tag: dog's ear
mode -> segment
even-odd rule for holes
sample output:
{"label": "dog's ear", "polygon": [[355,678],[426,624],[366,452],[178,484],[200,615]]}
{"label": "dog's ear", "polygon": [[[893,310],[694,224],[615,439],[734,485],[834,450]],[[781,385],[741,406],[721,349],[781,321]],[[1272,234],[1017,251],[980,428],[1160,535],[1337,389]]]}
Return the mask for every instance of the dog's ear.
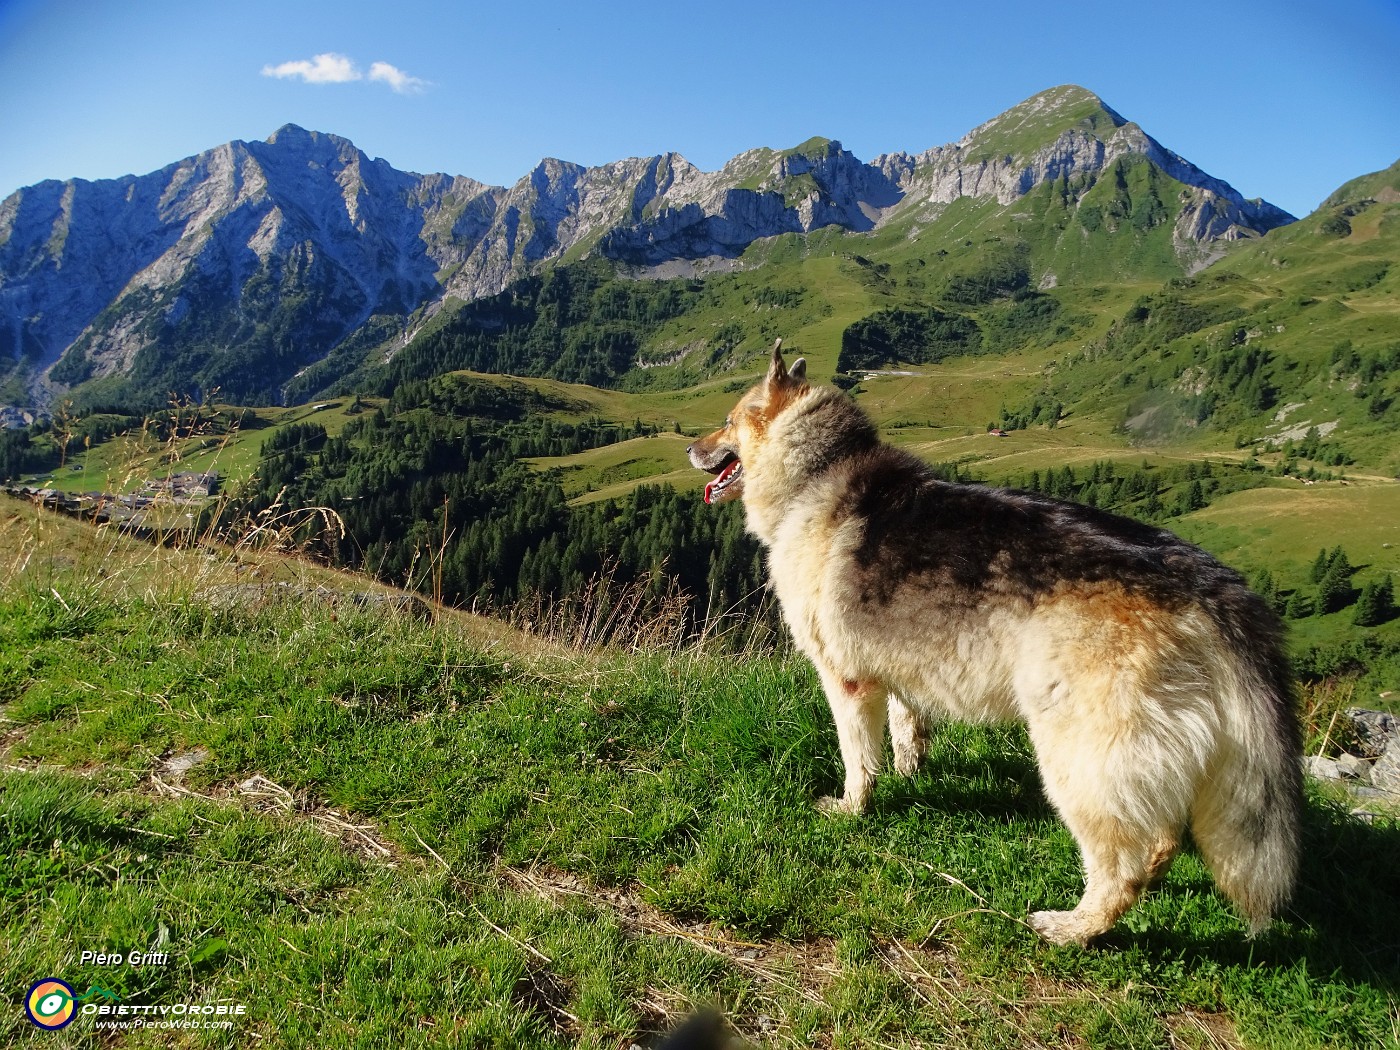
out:
{"label": "dog's ear", "polygon": [[782,338],[778,338],[774,344],[766,381],[770,385],[783,383],[788,377],[788,372],[781,353]]}
{"label": "dog's ear", "polygon": [[807,381],[806,372],[806,363],[805,358],[798,358],[792,365],[788,372],[788,376],[791,381],[795,383],[804,383]]}

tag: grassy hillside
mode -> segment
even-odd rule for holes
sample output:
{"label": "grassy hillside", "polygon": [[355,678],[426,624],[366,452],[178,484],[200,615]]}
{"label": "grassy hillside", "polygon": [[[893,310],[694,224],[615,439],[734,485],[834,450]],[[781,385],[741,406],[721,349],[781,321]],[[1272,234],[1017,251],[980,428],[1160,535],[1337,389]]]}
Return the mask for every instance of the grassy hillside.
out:
{"label": "grassy hillside", "polygon": [[1066,403],[1111,407],[1140,439],[1206,446],[1235,445],[1288,452],[1315,426],[1333,452],[1386,477],[1400,473],[1400,447],[1393,438],[1400,421],[1400,274],[1393,262],[1400,257],[1400,194],[1382,184],[1375,196],[1347,197],[1385,180],[1382,173],[1341,192],[1313,216],[1243,245],[1194,279],[1177,280],[1138,300],[1116,320],[1104,336],[1060,360],[1048,384]]}
{"label": "grassy hillside", "polygon": [[[1396,534],[1397,484],[1376,468],[1360,462],[1341,466],[1288,457],[1284,450],[1220,447],[1205,429],[1187,439],[1147,444],[1114,421],[1113,405],[1070,411],[1054,427],[1034,426],[994,438],[986,432],[1006,402],[1031,397],[1041,377],[1036,354],[979,357],[864,378],[855,396],[874,415],[888,439],[935,463],[955,465],[965,476],[1024,487],[1032,476],[1109,464],[1122,471],[1211,464],[1237,471],[1250,464],[1276,475],[1291,464],[1295,475],[1322,468],[1324,480],[1255,476],[1255,489],[1209,500],[1209,507],[1176,506],[1185,491],[1181,483],[1160,493],[1162,511],[1123,505],[1123,510],[1155,517],[1254,578],[1266,570],[1281,593],[1280,608],[1295,591],[1310,599],[1314,582],[1306,577],[1319,548],[1342,545],[1355,569],[1351,594],[1400,573],[1400,535]],[[628,508],[641,485],[668,485],[684,492],[699,522],[714,515],[698,502],[704,476],[687,463],[685,447],[723,418],[753,375],[714,379],[682,391],[611,391],[544,379],[514,379],[466,372],[442,381],[465,389],[498,389],[507,403],[538,403],[538,412],[563,426],[610,420],[624,430],[639,424],[659,431],[558,456],[532,456],[523,462],[560,487],[573,508],[598,507],[614,538],[564,536],[588,544],[623,544],[592,554],[605,560],[621,556],[630,565],[624,525],[617,509]],[[351,447],[357,457],[385,457],[372,446],[378,431],[363,427],[369,415],[391,406],[367,399],[358,412],[347,399],[284,410],[257,410],[259,428],[158,442],[148,434],[99,444],[72,457],[82,471],[59,470],[34,483],[84,492],[94,488],[132,489],[148,478],[179,470],[220,469],[231,491],[260,468],[269,503],[280,492],[293,504],[337,506],[362,544],[372,544],[384,527],[364,520],[370,499],[382,503],[384,486],[359,469],[343,482],[315,482],[324,472],[258,458],[259,450],[296,426],[323,425],[332,439],[353,421]],[[416,546],[390,558],[358,546],[349,551],[352,564],[378,565],[393,583],[441,588],[445,566],[450,593],[454,580],[467,587],[490,568],[468,569],[489,551],[449,550],[447,559],[433,552],[449,531],[452,548],[471,540],[471,503],[456,497],[450,531],[429,523],[454,481],[433,497],[391,451],[381,468],[398,477],[397,491],[414,493],[402,529],[412,526]],[[1351,607],[1291,621],[1298,653],[1364,644],[1373,655],[1343,662],[1369,672],[1366,688],[1373,692],[1396,687],[1394,660],[1385,653],[1400,649],[1400,620],[1359,629]],[[646,540],[657,560],[649,571],[674,576],[678,558],[692,556],[688,545],[657,535]],[[407,403],[393,410],[419,430],[432,415]],[[518,539],[522,551],[535,550],[532,531]],[[505,492],[520,491],[520,483],[507,481]],[[1337,447],[1335,434],[1318,447]],[[469,603],[477,592],[456,594]]]}
{"label": "grassy hillside", "polygon": [[[113,493],[136,491],[147,480],[178,472],[216,472],[233,485],[255,474],[263,444],[293,425],[309,423],[320,425],[331,435],[339,434],[349,420],[382,404],[382,399],[349,397],[285,408],[245,409],[223,406],[223,411],[244,421],[230,430],[209,425],[212,406],[187,405],[172,413],[179,423],[168,430],[154,425],[125,427],[107,440],[88,445],[72,440],[61,462],[51,470],[19,476],[17,482],[69,492],[103,491]],[[65,425],[59,420],[38,441],[52,446]]]}
{"label": "grassy hillside", "polygon": [[[1234,493],[1173,522],[1173,528],[1187,538],[1202,545],[1254,580],[1265,570],[1281,585],[1311,590],[1308,572],[1320,549],[1341,545],[1358,569],[1351,581],[1358,589],[1370,580],[1400,579],[1400,484],[1355,482],[1350,484],[1322,483],[1305,487],[1295,482],[1281,482],[1277,486]],[[1357,628],[1350,608],[1329,614],[1308,616],[1288,621],[1293,649],[1301,653],[1310,647],[1356,644],[1390,645],[1400,651],[1400,620],[1375,628]],[[1373,680],[1374,691],[1390,691],[1400,684],[1400,667],[1392,667]],[[1360,698],[1366,704],[1389,707],[1373,692]]]}
{"label": "grassy hillside", "polygon": [[[309,591],[229,591],[227,582],[257,579],[360,591],[367,583],[252,551],[200,553],[155,549],[5,501],[0,510],[0,696],[3,708],[0,834],[5,844],[0,972],[13,998],[44,974],[106,989],[124,1004],[243,1004],[228,1030],[128,1034],[140,1044],[377,1046],[600,1047],[643,1045],[699,1005],[716,1004],[755,1047],[1385,1047],[1395,1040],[1400,838],[1393,824],[1355,822],[1320,798],[1309,803],[1301,893],[1280,924],[1252,944],[1192,853],[1097,949],[1049,948],[1023,924],[1027,908],[1069,904],[1081,886],[1072,842],[1043,800],[1024,734],[1007,728],[940,728],[925,773],[883,782],[868,818],[836,821],[816,815],[811,799],[839,782],[837,745],[811,668],[777,651],[722,658],[705,650],[577,651],[446,610],[429,619],[364,611]],[[82,950],[167,952],[167,966],[109,967],[80,962]],[[101,1042],[92,1016],[79,1016],[55,1045]],[[30,1029],[17,1004],[1,1024],[9,1042]]]}

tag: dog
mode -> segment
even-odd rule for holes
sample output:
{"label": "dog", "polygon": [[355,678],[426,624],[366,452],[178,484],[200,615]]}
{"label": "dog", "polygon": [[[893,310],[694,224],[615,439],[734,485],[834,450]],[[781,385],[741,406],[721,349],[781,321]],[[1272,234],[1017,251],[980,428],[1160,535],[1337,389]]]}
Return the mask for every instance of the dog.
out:
{"label": "dog", "polygon": [[707,504],[743,499],[747,528],[766,549],[769,576],[795,643],[815,666],[835,720],[844,770],[844,793],[818,802],[826,812],[859,814],[869,803],[888,725],[896,771],[912,775],[925,755],[928,723],[941,716],[973,721],[1020,719],[1028,728],[1046,795],[1077,841],[1085,874],[1085,891],[1072,911],[1033,911],[1029,924],[1051,943],[1085,945],[1110,928],[1170,866],[1187,827],[1221,890],[1245,914],[1252,936],[1268,926],[1290,895],[1297,874],[1302,796],[1300,744],[1281,621],[1235,572],[1169,532],[1087,507],[1026,492],[941,481],[922,460],[882,442],[872,421],[843,391],[809,383],[802,358],[787,369],[778,340],[765,378],[743,395],[722,427],[688,447],[692,465],[715,476],[704,488]]}

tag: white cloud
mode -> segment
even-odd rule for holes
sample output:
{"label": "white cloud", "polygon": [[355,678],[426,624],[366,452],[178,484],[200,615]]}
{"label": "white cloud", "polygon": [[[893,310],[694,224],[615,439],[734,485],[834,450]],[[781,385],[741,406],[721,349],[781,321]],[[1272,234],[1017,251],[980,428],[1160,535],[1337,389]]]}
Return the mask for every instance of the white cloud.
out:
{"label": "white cloud", "polygon": [[321,53],[309,61],[303,60],[285,62],[275,66],[269,65],[263,67],[262,75],[284,79],[298,77],[308,83],[343,83],[362,80],[362,75],[351,59],[338,53]]}
{"label": "white cloud", "polygon": [[422,79],[412,76],[386,62],[376,61],[370,66],[369,79],[373,81],[381,81],[387,83],[396,93],[408,94],[421,92],[427,85]]}
{"label": "white cloud", "polygon": [[[312,84],[346,83],[364,80],[365,76],[351,58],[342,54],[327,52],[315,56],[310,60],[298,60],[263,66],[262,75],[281,79],[296,78]],[[386,83],[394,92],[402,94],[416,94],[428,87],[428,83],[386,62],[378,61],[371,64],[368,75],[370,81]]]}

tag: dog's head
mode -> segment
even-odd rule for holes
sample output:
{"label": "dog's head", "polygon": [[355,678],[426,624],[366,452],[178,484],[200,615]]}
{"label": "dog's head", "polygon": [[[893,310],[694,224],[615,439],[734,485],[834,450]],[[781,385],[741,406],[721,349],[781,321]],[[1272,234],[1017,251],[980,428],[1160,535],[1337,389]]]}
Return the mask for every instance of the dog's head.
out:
{"label": "dog's head", "polygon": [[764,379],[744,394],[720,429],[696,441],[687,450],[691,463],[716,477],[706,485],[704,497],[707,503],[720,503],[743,495],[743,464],[761,444],[771,423],[807,386],[805,359],[798,358],[789,369],[783,362],[780,339],[775,342],[768,373]]}

